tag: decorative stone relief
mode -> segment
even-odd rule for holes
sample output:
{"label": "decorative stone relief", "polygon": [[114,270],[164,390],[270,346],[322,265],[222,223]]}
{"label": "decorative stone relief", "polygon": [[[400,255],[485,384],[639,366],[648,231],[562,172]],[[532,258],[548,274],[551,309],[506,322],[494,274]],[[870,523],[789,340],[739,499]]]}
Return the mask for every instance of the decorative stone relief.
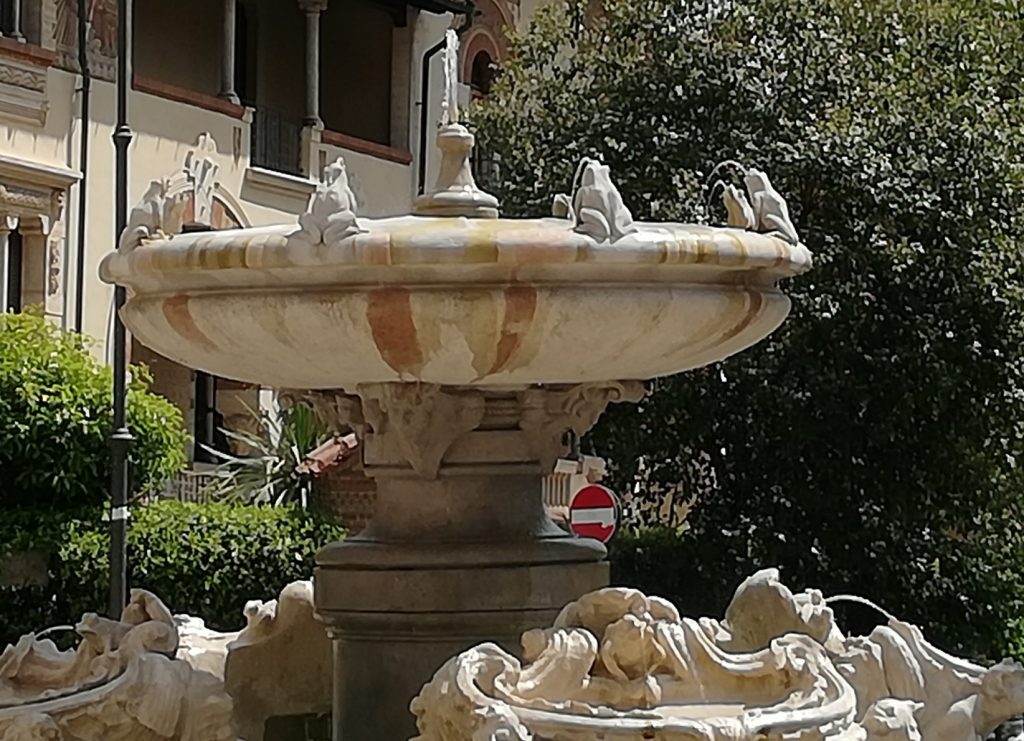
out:
{"label": "decorative stone relief", "polygon": [[[599,242],[614,242],[626,235],[638,231],[629,210],[624,204],[620,193],[611,180],[608,166],[590,158],[583,158],[577,170],[574,185],[571,213],[576,223],[575,231],[591,237]],[[564,207],[564,200],[556,200],[556,216]]]}
{"label": "decorative stone relief", "polygon": [[325,168],[323,181],[318,184],[307,211],[299,217],[300,231],[297,235],[315,244],[322,243],[329,247],[337,246],[342,240],[364,231],[359,227],[356,216],[357,206],[355,197],[349,185],[347,171],[343,158],[339,157]]}
{"label": "decorative stone relief", "polygon": [[917,628],[893,619],[866,637],[844,637],[820,592],[812,590],[795,595],[779,582],[777,570],[764,570],[740,585],[724,621],[684,619],[667,601],[623,588],[599,590],[567,605],[550,628],[523,634],[524,664],[494,644],[483,644],[450,660],[411,703],[420,734],[415,741],[445,741],[456,738],[478,741],[525,741],[536,739],[631,741],[733,741],[767,739],[799,739],[803,741],[982,741],[1004,720],[1024,711],[1024,667],[1007,661],[989,669],[952,657],[927,642]]}
{"label": "decorative stone relief", "polygon": [[187,193],[170,193],[169,181],[165,180],[153,180],[139,203],[130,211],[127,224],[121,236],[118,250],[123,251],[130,251],[140,246],[147,240],[168,238],[182,230],[184,211],[187,200]]}
{"label": "decorative stone relief", "polygon": [[184,164],[184,170],[187,180],[193,186],[194,200],[194,222],[201,224],[212,225],[215,182],[220,166],[213,158],[217,150],[215,141],[209,133],[205,132],[198,137],[195,149],[188,151]]}
{"label": "decorative stone relief", "polygon": [[617,402],[639,402],[645,394],[644,384],[638,381],[624,381],[584,384],[563,388],[551,387],[533,388],[520,392],[520,401],[522,409],[519,426],[528,436],[535,455],[546,473],[552,472],[557,460],[565,451],[562,441],[566,432],[570,430],[582,436],[594,425],[609,403]]}
{"label": "decorative stone relief", "polygon": [[231,702],[215,677],[172,658],[178,646],[178,634],[168,609],[152,593],[133,589],[129,603],[117,621],[86,613],[75,629],[81,639],[77,649],[60,651],[53,642],[28,634],[0,654],[0,738],[4,741],[28,741],[36,739],[63,741],[92,738],[156,741],[232,741],[236,738],[231,727]]}
{"label": "decorative stone relief", "polygon": [[10,184],[0,183],[0,211],[13,211],[21,213],[37,213],[48,214],[51,210],[51,189],[30,189]]}
{"label": "decorative stone relief", "polygon": [[418,475],[427,478],[435,478],[445,454],[456,439],[476,428],[483,418],[485,406],[482,392],[474,390],[451,390],[428,384],[370,384],[358,387],[359,393],[363,400],[363,413],[370,428],[379,439],[393,441],[400,455],[407,460]]}
{"label": "decorative stone relief", "polygon": [[35,66],[21,65],[15,63],[10,60],[3,60],[0,64],[0,83],[19,87],[38,92],[45,92],[46,82],[46,70]]}
{"label": "decorative stone relief", "polygon": [[48,265],[47,296],[50,297],[56,296],[61,290],[62,258],[61,238],[50,238],[48,245]]}
{"label": "decorative stone relief", "polygon": [[0,115],[38,125],[45,123],[49,107],[46,93],[47,71],[46,67],[26,61],[5,58],[0,60]]}

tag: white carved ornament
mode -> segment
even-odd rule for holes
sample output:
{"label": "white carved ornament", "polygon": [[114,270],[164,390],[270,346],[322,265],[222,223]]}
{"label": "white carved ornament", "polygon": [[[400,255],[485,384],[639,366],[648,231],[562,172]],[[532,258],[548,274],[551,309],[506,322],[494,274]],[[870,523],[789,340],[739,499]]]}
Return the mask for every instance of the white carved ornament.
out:
{"label": "white carved ornament", "polygon": [[523,637],[525,664],[492,643],[478,646],[448,661],[412,703],[420,734],[415,741],[529,741],[545,739],[564,741],[755,741],[793,739],[805,741],[983,741],[1000,722],[1024,711],[1024,667],[1007,662],[988,669],[949,656],[925,641],[918,629],[894,619],[865,637],[844,637],[819,591],[795,594],[779,582],[777,570],[764,570],[740,585],[724,621],[683,619],[672,604],[630,589],[605,589],[567,605],[550,629],[529,631]]}
{"label": "white carved ornament", "polygon": [[127,223],[119,241],[119,251],[126,252],[136,249],[146,241],[156,239],[166,239],[181,231],[186,203],[187,193],[181,192],[171,194],[169,180],[153,180],[150,184],[139,203],[130,211]]}
{"label": "white carved ornament", "polygon": [[727,184],[719,180],[713,187],[712,194],[720,188],[723,203],[726,209],[728,226],[772,235],[792,244],[800,244],[799,235],[792,221],[786,201],[773,186],[768,176],[764,171],[754,168],[746,168],[730,160],[715,167],[713,173],[727,167],[740,172],[746,193],[734,184]]}
{"label": "white carved ornament", "polygon": [[639,231],[628,208],[624,205],[621,195],[611,179],[608,166],[594,159],[584,158],[578,166],[571,199],[563,194],[556,195],[552,209],[555,216],[575,221],[575,231],[588,236],[601,243],[612,243],[627,235]]}
{"label": "white carved ornament", "polygon": [[0,740],[5,741],[76,741],[89,738],[119,740],[136,739],[178,741],[235,741],[231,725],[231,702],[217,678],[173,658],[178,645],[178,634],[168,609],[151,592],[132,590],[130,602],[117,621],[86,613],[75,629],[81,639],[77,648],[61,652],[52,641],[28,634],[0,654]]}

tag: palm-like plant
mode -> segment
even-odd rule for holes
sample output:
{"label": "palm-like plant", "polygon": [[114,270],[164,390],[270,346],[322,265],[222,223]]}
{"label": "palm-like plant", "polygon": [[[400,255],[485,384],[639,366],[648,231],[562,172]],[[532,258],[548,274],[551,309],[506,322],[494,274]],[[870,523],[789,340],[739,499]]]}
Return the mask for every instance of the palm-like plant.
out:
{"label": "palm-like plant", "polygon": [[207,448],[223,462],[215,469],[215,481],[206,489],[210,497],[221,500],[278,506],[296,502],[305,508],[312,488],[313,473],[303,471],[299,466],[305,461],[307,453],[323,443],[330,435],[307,405],[299,403],[275,413],[248,409],[257,423],[257,432],[224,430],[224,434],[252,451],[249,456],[237,456]]}

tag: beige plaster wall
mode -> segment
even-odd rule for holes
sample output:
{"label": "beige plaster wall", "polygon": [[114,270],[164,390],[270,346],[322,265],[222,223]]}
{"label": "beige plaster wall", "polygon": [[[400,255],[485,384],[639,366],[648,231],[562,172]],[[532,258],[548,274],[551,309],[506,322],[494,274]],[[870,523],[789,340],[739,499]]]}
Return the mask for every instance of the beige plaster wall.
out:
{"label": "beige plaster wall", "polygon": [[413,165],[394,162],[321,142],[317,147],[320,162],[332,162],[339,156],[344,158],[349,173],[349,183],[359,205],[359,213],[364,216],[377,217],[408,214],[412,206],[411,194],[414,188],[415,171]]}

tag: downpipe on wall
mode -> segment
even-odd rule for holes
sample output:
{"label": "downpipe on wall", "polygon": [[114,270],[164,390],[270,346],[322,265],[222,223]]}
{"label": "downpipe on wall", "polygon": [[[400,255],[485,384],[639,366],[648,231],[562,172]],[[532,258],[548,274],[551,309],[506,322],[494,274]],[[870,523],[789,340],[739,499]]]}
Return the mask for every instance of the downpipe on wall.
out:
{"label": "downpipe on wall", "polygon": [[[426,170],[427,132],[429,112],[430,70],[430,64],[434,56],[445,48],[445,39],[443,38],[427,50],[422,58],[421,69],[421,82],[418,163],[417,195],[422,195],[425,191]],[[467,21],[455,31],[460,38],[471,28],[477,11],[474,3],[468,3],[466,10],[461,12]],[[458,14],[453,11],[453,15]]]}

